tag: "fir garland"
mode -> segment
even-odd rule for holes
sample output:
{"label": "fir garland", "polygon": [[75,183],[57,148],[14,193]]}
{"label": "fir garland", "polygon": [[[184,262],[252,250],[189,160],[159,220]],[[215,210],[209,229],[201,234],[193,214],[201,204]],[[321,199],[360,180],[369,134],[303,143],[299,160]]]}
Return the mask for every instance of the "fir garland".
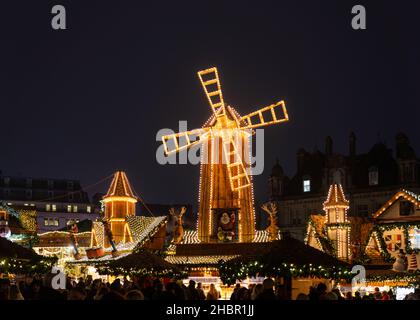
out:
{"label": "fir garland", "polygon": [[39,259],[25,260],[18,259],[12,258],[6,257],[8,258],[0,258],[0,273],[9,274],[25,274],[29,275],[38,274],[45,274],[51,272],[52,267],[55,265],[58,259],[55,257],[43,257]]}
{"label": "fir garland", "polygon": [[249,277],[254,277],[258,276],[265,277],[306,277],[323,278],[349,281],[354,275],[346,268],[335,266],[331,267],[315,266],[311,264],[305,265],[300,265],[283,263],[278,267],[269,267],[257,260],[253,261],[247,262],[238,262],[232,263],[221,261],[218,266],[220,277],[224,284],[232,285],[238,280],[243,280]]}

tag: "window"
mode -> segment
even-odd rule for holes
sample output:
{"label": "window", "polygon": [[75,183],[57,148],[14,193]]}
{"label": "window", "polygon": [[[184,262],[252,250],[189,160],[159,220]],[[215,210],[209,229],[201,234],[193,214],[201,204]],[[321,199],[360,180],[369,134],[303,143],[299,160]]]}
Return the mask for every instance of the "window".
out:
{"label": "window", "polygon": [[67,188],[70,190],[74,189],[73,188],[73,181],[68,181],[67,184]]}
{"label": "window", "polygon": [[67,205],[67,212],[69,212],[69,214],[72,210],[72,206],[71,205]]}
{"label": "window", "polygon": [[78,207],[77,206],[73,206],[73,212],[76,213],[77,213],[78,209]]}
{"label": "window", "polygon": [[33,198],[32,197],[32,190],[26,190],[25,193],[27,199]]}
{"label": "window", "polygon": [[87,207],[86,211],[87,209],[87,213],[91,213],[91,206],[87,206]]}
{"label": "window", "polygon": [[377,186],[379,184],[378,169],[377,167],[370,167],[369,170],[369,186]]}
{"label": "window", "polygon": [[57,207],[54,203],[52,206],[52,211],[55,212],[57,211]]}
{"label": "window", "polygon": [[74,197],[73,193],[69,193],[71,194],[68,194],[68,197],[69,201],[73,201]]}
{"label": "window", "polygon": [[10,178],[9,177],[5,177],[4,179],[4,183],[7,187],[8,186],[10,182]]}
{"label": "window", "polygon": [[309,179],[305,179],[304,181],[303,179],[303,192],[310,192],[311,190],[311,181]]}
{"label": "window", "polygon": [[59,219],[57,218],[44,218],[44,226],[59,226]]}
{"label": "window", "polygon": [[53,198],[54,196],[54,192],[52,191],[48,191],[48,196],[49,198]]}
{"label": "window", "polygon": [[46,204],[46,211],[51,211],[51,205],[50,204]]}
{"label": "window", "polygon": [[29,188],[33,187],[32,186],[32,179],[28,178],[26,180],[26,186]]}

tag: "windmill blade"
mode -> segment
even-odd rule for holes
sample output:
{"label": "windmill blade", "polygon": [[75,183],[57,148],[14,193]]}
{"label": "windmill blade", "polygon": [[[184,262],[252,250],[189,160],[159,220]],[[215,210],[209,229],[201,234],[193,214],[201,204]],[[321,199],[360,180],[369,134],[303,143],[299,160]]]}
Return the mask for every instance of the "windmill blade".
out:
{"label": "windmill blade", "polygon": [[216,66],[208,69],[197,72],[204,90],[210,105],[215,115],[225,115],[225,109],[222,91],[217,69]]}
{"label": "windmill blade", "polygon": [[240,127],[246,129],[251,129],[260,127],[270,125],[286,122],[290,119],[289,118],[285,104],[283,100],[263,108],[240,118],[239,122],[245,124]]}
{"label": "windmill blade", "polygon": [[168,135],[163,136],[162,140],[164,147],[165,154],[168,155],[184,150],[198,144],[207,139],[210,130],[206,128],[201,129],[197,129],[189,131]]}
{"label": "windmill blade", "polygon": [[223,152],[225,156],[225,160],[227,165],[230,182],[232,191],[236,191],[241,189],[246,188],[251,186],[249,175],[247,173],[241,157],[236,144],[232,136],[231,137],[223,139]]}

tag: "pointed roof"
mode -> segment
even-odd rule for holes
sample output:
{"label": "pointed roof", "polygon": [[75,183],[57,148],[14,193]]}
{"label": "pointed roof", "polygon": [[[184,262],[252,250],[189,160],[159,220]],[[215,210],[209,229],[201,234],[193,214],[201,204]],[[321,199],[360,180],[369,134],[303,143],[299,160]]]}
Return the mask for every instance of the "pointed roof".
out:
{"label": "pointed roof", "polygon": [[420,208],[420,195],[417,194],[408,190],[403,189],[399,191],[386,202],[377,212],[373,214],[373,218],[377,218],[384,213],[386,209],[387,209],[398,200],[398,199],[403,198],[408,201],[409,201],[414,204],[417,208]]}
{"label": "pointed roof", "polygon": [[130,184],[126,175],[124,171],[117,171],[114,175],[114,177],[106,195],[102,198],[115,197],[128,197],[136,199],[136,198],[133,192]]}
{"label": "pointed roof", "polygon": [[341,184],[332,184],[329,190],[327,199],[324,203],[324,209],[330,209],[338,207],[347,208],[349,207],[349,202],[345,197]]}

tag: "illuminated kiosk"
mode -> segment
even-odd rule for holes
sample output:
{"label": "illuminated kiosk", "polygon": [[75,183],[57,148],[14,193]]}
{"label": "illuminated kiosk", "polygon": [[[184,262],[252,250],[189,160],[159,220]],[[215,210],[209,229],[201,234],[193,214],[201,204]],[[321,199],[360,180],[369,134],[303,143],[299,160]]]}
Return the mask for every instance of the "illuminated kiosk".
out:
{"label": "illuminated kiosk", "polygon": [[51,232],[39,235],[40,242],[35,249],[40,254],[59,257],[59,264],[68,266],[73,275],[90,274],[95,278],[99,276],[96,272],[95,264],[115,260],[129,255],[139,248],[162,249],[165,241],[167,216],[152,216],[136,215],[136,197],[125,172],[116,171],[106,194],[103,198],[102,219],[93,222],[89,229],[83,228],[76,230],[72,226],[71,230]]}
{"label": "illuminated kiosk", "polygon": [[250,136],[254,133],[253,129],[289,121],[289,119],[284,101],[280,101],[244,116],[240,116],[233,108],[225,104],[217,69],[213,67],[205,70],[199,71],[198,75],[212,111],[212,115],[202,128],[190,131],[164,136],[162,138],[165,154],[170,155],[194,147],[201,147],[201,160],[199,192],[198,233],[198,238],[202,243],[217,242],[252,242],[255,236],[255,216],[250,158]]}
{"label": "illuminated kiosk", "polygon": [[[355,265],[363,265],[366,270],[366,285],[362,291],[373,293],[375,287],[379,287],[381,291],[393,288],[400,298],[407,294],[410,286],[414,291],[413,286],[420,277],[420,252],[420,195],[404,189],[400,190],[388,200],[371,217],[347,216],[347,210],[350,204],[346,199],[341,185],[333,183],[330,187],[327,199],[324,203],[325,215],[317,214],[311,215],[308,222],[307,231],[305,242],[312,247]],[[405,251],[408,262],[407,270],[402,272],[395,270],[393,265],[401,250]],[[344,284],[343,291],[357,291],[358,287],[353,288]]]}

